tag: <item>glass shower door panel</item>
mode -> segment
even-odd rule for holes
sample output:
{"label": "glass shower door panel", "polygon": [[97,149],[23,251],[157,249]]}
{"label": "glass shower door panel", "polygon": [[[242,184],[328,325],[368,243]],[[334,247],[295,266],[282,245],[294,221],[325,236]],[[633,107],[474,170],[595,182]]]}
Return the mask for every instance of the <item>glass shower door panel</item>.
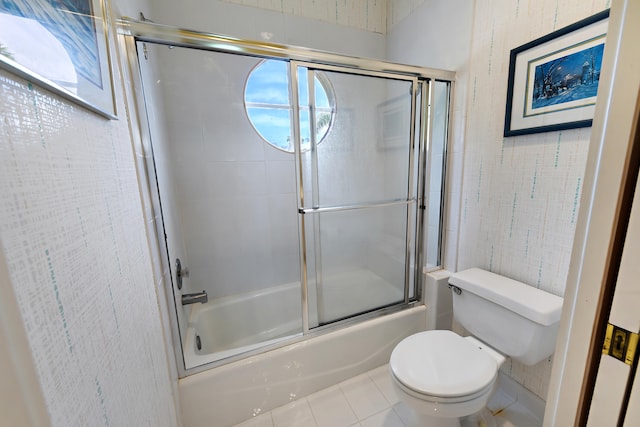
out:
{"label": "glass shower door panel", "polygon": [[314,176],[313,150],[303,151],[303,187],[308,191],[314,188],[314,178],[317,178],[315,198],[305,198],[305,208],[352,205],[397,200],[406,200],[409,178],[411,96],[412,82],[408,81],[316,70],[330,83],[333,90],[335,109],[334,119],[328,132],[317,145],[317,177]]}
{"label": "glass shower door panel", "polygon": [[[304,191],[302,204],[307,268],[306,280],[309,298],[309,327],[312,328],[404,302],[413,297],[414,233],[416,222],[416,166],[417,152],[411,138],[411,114],[413,81],[384,77],[379,74],[366,75],[315,69],[309,66],[305,81],[311,82],[315,73],[330,83],[335,109],[333,121],[325,137],[300,153],[302,186]],[[314,98],[299,97],[301,111],[314,111]]]}
{"label": "glass shower door panel", "polygon": [[328,212],[314,214],[313,218],[307,217],[306,228],[308,261],[307,268],[309,295],[309,324],[311,328],[364,313],[387,306],[403,302],[405,297],[406,251],[405,241],[407,222],[407,210],[413,206],[396,205],[392,206]]}
{"label": "glass shower door panel", "polygon": [[[168,251],[172,261],[179,257],[189,273],[181,290],[174,289],[187,368],[246,351],[302,331],[298,229],[296,219],[297,200],[294,155],[268,144],[252,125],[243,100],[243,92],[247,78],[263,61],[258,58],[146,43],[147,60],[140,58],[141,62],[155,61],[154,74],[144,81],[145,95],[155,94],[161,127],[152,134]],[[207,291],[208,303],[182,306],[181,295]],[[287,80],[287,67],[283,65],[281,79]],[[286,91],[282,98],[289,99]]]}
{"label": "glass shower door panel", "polygon": [[441,255],[440,251],[442,231],[442,211],[444,191],[443,185],[445,172],[446,146],[448,135],[450,99],[450,82],[435,81],[432,85],[432,96],[430,112],[432,119],[429,150],[429,158],[427,172],[428,183],[427,194],[427,210],[424,241],[425,265],[428,270],[440,266]]}

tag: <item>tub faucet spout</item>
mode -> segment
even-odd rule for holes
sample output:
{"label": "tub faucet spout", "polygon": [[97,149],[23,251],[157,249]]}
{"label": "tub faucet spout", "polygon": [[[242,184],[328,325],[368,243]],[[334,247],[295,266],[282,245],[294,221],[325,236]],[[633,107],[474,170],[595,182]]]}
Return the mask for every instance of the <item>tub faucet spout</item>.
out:
{"label": "tub faucet spout", "polygon": [[181,298],[182,305],[187,305],[197,303],[203,303],[203,304],[208,302],[208,299],[207,292],[203,290],[204,291],[196,293],[188,294],[183,294]]}

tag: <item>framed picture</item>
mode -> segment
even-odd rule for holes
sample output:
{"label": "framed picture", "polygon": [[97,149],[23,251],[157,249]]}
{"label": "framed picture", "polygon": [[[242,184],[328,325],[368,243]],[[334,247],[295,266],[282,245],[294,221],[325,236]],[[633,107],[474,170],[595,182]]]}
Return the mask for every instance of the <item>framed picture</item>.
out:
{"label": "framed picture", "polygon": [[533,41],[512,50],[510,56],[509,74],[504,132],[505,137],[591,126],[593,118],[608,24],[609,11],[607,10]]}
{"label": "framed picture", "polygon": [[0,67],[5,69],[79,104],[108,118],[116,118],[107,29],[105,5],[102,0],[0,0]]}

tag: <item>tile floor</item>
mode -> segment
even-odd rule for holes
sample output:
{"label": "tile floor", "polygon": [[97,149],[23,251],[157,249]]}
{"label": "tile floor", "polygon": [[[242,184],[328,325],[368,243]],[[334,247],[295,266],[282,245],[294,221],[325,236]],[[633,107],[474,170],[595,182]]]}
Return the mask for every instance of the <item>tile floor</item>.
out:
{"label": "tile floor", "polygon": [[[388,371],[388,364],[380,367],[308,396],[236,425],[235,427],[419,427],[410,409],[399,400],[394,391]],[[500,411],[495,417],[498,427],[541,427],[542,421],[520,403],[499,388],[488,406],[491,411]]]}

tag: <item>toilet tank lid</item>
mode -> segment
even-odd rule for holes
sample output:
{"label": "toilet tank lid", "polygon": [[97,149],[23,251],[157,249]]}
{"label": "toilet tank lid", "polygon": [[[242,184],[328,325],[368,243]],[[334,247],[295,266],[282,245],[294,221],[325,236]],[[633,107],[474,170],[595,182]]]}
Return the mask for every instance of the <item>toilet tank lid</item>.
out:
{"label": "toilet tank lid", "polygon": [[454,274],[449,278],[449,283],[459,288],[470,292],[502,306],[531,320],[542,325],[550,325],[560,320],[563,298],[557,296],[515,280],[478,268],[471,268]]}

